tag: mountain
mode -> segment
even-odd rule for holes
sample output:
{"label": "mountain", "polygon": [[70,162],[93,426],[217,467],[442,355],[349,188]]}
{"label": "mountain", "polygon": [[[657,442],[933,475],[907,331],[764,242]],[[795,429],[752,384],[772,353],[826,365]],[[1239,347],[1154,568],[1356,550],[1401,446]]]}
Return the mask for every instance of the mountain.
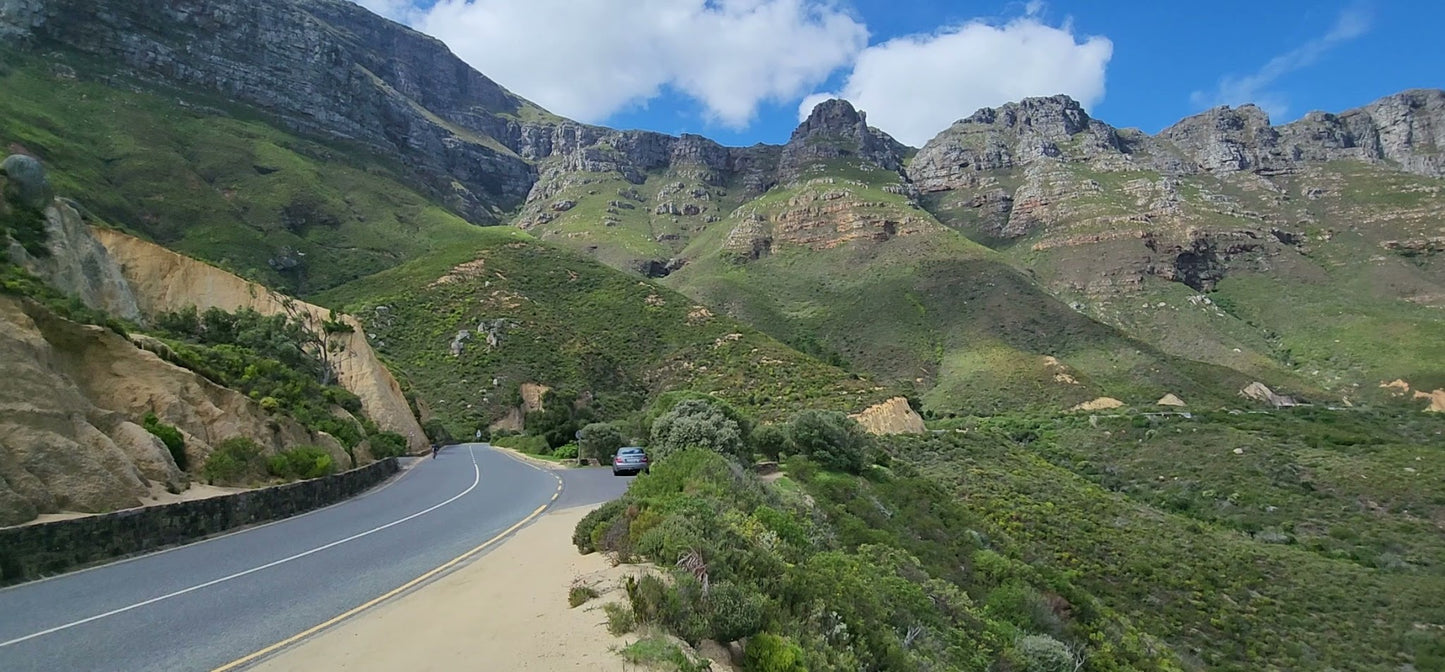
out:
{"label": "mountain", "polygon": [[[1318,113],[1277,127],[1255,106],[1211,109],[1154,135],[1108,125],[1065,96],[1027,99],[968,115],[919,148],[904,147],[844,100],[823,101],[783,144],[727,147],[698,136],[609,129],[559,118],[504,90],[429,38],[341,0],[0,0],[0,145],[5,147],[0,208],[0,370],[16,383],[0,393],[0,525],[63,509],[105,511],[184,485],[217,444],[244,435],[269,452],[313,442],[344,467],[392,429],[415,449],[427,433],[519,430],[567,441],[559,425],[603,419],[638,437],[665,404],[700,393],[776,429],[757,445],[785,473],[769,484],[715,453],[666,460],[577,539],[669,565],[684,551],[711,570],[716,601],[683,590],[692,574],[638,591],[673,635],[767,627],[777,656],[823,669],[1442,669],[1440,446],[1445,385],[1443,93],[1410,90],[1337,115]],[[298,310],[337,333],[332,366],[296,356],[299,333],[275,318]],[[929,434],[867,439],[806,408],[877,414],[864,424]],[[187,314],[187,306],[258,310],[257,316]],[[176,452],[160,439],[158,422],[186,439]]]}
{"label": "mountain", "polygon": [[1411,90],[1336,116],[1318,112],[1276,129],[1258,107],[1218,108],[1179,122],[1155,137],[1090,119],[1076,102],[1062,97],[1029,100],[962,119],[928,143],[908,167],[923,204],[945,224],[997,250],[1034,275],[1042,287],[1086,313],[1173,353],[1257,374],[1285,369],[1344,395],[1398,378],[1439,386],[1445,270],[1436,255],[1442,213],[1440,148],[1445,146],[1445,92]]}

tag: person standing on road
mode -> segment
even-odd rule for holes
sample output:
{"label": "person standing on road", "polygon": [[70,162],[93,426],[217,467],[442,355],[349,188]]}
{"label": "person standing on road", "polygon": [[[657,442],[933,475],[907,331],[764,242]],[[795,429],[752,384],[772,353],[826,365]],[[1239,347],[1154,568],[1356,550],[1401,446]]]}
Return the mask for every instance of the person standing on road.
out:
{"label": "person standing on road", "polygon": [[432,458],[435,460],[439,451],[439,445],[435,442],[431,443],[432,454]]}

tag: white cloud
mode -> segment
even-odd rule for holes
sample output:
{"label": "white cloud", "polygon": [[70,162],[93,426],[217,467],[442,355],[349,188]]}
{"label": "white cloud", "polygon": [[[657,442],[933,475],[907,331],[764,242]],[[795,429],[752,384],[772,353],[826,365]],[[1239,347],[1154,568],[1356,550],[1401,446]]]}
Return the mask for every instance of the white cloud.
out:
{"label": "white cloud", "polygon": [[1288,100],[1283,94],[1268,90],[1279,78],[1312,65],[1330,50],[1367,32],[1371,23],[1371,16],[1361,8],[1342,11],[1332,27],[1327,33],[1270,60],[1256,72],[1246,76],[1223,76],[1213,92],[1196,91],[1191,94],[1191,102],[1198,107],[1254,103],[1276,118],[1282,117],[1289,111]]}
{"label": "white cloud", "polygon": [[1113,44],[1105,37],[1091,36],[1078,41],[1070,24],[1055,28],[1037,19],[1041,4],[1029,3],[1026,16],[998,25],[977,21],[927,34],[904,36],[867,48],[858,57],[852,71],[839,93],[808,96],[799,112],[804,119],[819,99],[836,96],[845,98],[867,113],[869,122],[909,145],[920,146],[958,119],[984,107],[994,106],[1027,97],[1066,94],[1080,101],[1086,108],[1103,99],[1106,67],[1112,55]]}
{"label": "white cloud", "polygon": [[412,9],[406,0],[357,0],[362,4],[445,41],[460,58],[502,85],[556,113],[584,121],[599,121],[630,106],[642,105],[669,89],[698,100],[710,119],[738,129],[747,126],[761,102],[792,102],[847,64],[867,44],[867,27],[828,0],[442,0],[427,9]]}

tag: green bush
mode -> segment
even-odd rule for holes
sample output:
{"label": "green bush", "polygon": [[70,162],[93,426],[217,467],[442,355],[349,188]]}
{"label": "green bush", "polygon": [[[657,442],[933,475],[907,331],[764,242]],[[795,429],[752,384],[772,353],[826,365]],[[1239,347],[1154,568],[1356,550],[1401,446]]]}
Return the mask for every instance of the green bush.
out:
{"label": "green bush", "polygon": [[803,660],[803,650],[787,638],[769,633],[759,633],[749,640],[744,653],[743,668],[744,672],[808,672]]}
{"label": "green bush", "polygon": [[584,426],[581,430],[578,440],[579,456],[604,462],[611,462],[617,450],[625,445],[626,440],[620,431],[615,425],[608,423],[594,423]]}
{"label": "green bush", "polygon": [[574,528],[573,542],[581,554],[593,553],[596,549],[593,540],[593,532],[600,526],[609,525],[626,511],[627,505],[623,499],[616,499],[606,503],[588,513]]}
{"label": "green bush", "polygon": [[431,418],[422,425],[423,431],[431,442],[443,445],[447,445],[453,443],[453,437],[443,421],[439,418]]}
{"label": "green bush", "polygon": [[514,449],[524,453],[539,455],[548,455],[551,451],[545,437],[529,435],[513,435],[493,439],[492,444],[497,446]]}
{"label": "green bush", "polygon": [[764,624],[766,601],[763,596],[729,582],[719,581],[711,585],[707,598],[709,610],[709,638],[724,643],[736,641],[760,632]]}
{"label": "green bush", "polygon": [[577,585],[573,585],[569,590],[568,600],[569,606],[574,608],[586,602],[599,596],[597,591],[589,586]]}
{"label": "green bush", "polygon": [[790,437],[796,450],[810,458],[826,469],[855,474],[861,473],[866,464],[866,458],[872,441],[858,423],[839,411],[806,410],[798,414],[791,423]]}
{"label": "green bush", "polygon": [[1014,646],[1021,663],[1023,672],[1075,672],[1074,657],[1065,644],[1047,635],[1028,635],[1018,639]]}
{"label": "green bush", "polygon": [[334,473],[336,465],[330,454],[320,447],[305,445],[287,449],[267,459],[268,470],[271,475],[288,480],[303,480],[321,477]]}
{"label": "green bush", "polygon": [[607,629],[611,635],[620,636],[632,632],[636,627],[636,621],[633,612],[625,605],[613,602],[609,602],[602,607],[607,619]]}
{"label": "green bush", "polygon": [[161,423],[154,413],[147,413],[143,419],[143,428],[160,439],[166,447],[179,469],[185,471],[188,465],[187,456],[185,452],[185,440],[182,434],[176,427]]}
{"label": "green bush", "polygon": [[202,474],[208,483],[216,485],[247,485],[264,477],[266,470],[266,462],[262,457],[262,448],[251,439],[246,437],[232,437],[217,444],[202,468]]}
{"label": "green bush", "polygon": [[406,455],[408,442],[404,436],[393,432],[378,432],[369,437],[372,455],[378,460]]}
{"label": "green bush", "polygon": [[780,459],[782,455],[792,451],[790,439],[786,427],[774,424],[758,426],[753,432],[751,438],[752,450],[756,453],[761,454],[769,460],[776,461]]}
{"label": "green bush", "polygon": [[552,456],[561,459],[576,459],[578,455],[578,445],[574,443],[570,443],[560,447],[552,451]]}
{"label": "green bush", "polygon": [[654,422],[651,433],[650,454],[654,462],[661,462],[669,455],[687,448],[702,448],[735,458],[744,458],[744,447],[742,430],[737,422],[727,417],[720,406],[703,399],[688,399],[680,402]]}

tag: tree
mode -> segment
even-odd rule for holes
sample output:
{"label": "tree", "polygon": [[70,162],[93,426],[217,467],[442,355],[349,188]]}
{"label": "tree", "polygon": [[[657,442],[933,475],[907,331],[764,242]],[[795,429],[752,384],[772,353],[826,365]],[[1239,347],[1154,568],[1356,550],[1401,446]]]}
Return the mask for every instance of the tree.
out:
{"label": "tree", "polygon": [[688,399],[680,402],[654,422],[652,429],[652,439],[649,447],[654,461],[660,461],[670,454],[686,448],[702,448],[740,459],[746,457],[742,431],[738,423],[728,417],[720,407],[708,401],[700,399]]}
{"label": "tree", "polygon": [[792,452],[791,441],[785,426],[770,424],[761,426],[753,431],[750,442],[754,452],[759,453],[771,460],[777,461],[783,453]]}
{"label": "tree", "polygon": [[857,474],[867,465],[867,452],[872,440],[856,421],[837,411],[807,410],[798,414],[791,423],[790,438],[797,451],[812,458],[823,468]]}
{"label": "tree", "polygon": [[332,385],[336,379],[335,364],[339,355],[345,351],[345,345],[337,336],[353,332],[354,328],[337,315],[333,308],[325,318],[302,306],[291,297],[282,297],[281,305],[287,316],[290,325],[294,327],[293,332],[303,351],[315,358],[320,364],[319,382],[323,385]]}
{"label": "tree", "polygon": [[627,442],[621,432],[613,425],[609,423],[592,423],[583,427],[580,431],[580,436],[578,440],[580,457],[611,462],[617,451]]}

